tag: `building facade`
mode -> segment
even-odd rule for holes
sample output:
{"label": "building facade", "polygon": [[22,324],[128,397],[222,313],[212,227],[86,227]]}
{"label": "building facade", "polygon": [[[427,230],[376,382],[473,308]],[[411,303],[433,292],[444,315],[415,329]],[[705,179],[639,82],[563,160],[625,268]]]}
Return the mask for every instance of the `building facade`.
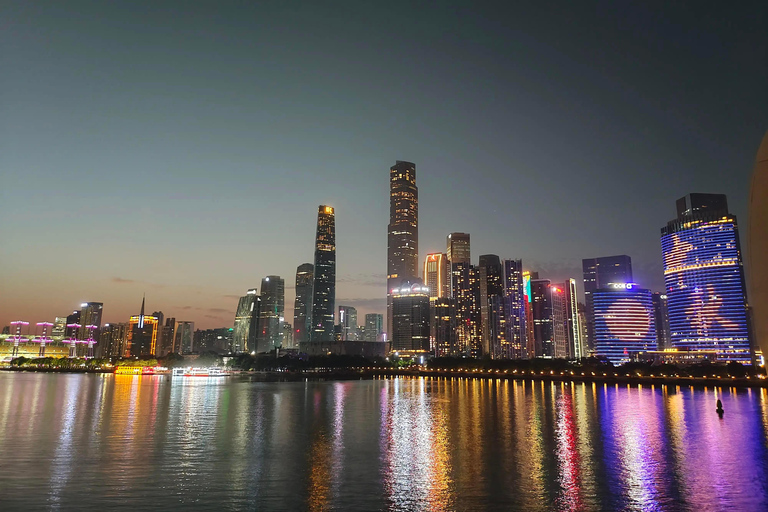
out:
{"label": "building facade", "polygon": [[631,361],[634,354],[655,350],[657,342],[652,295],[650,291],[639,287],[633,283],[620,282],[622,283],[609,283],[603,288],[593,291],[595,354],[606,358],[612,363],[618,365]]}
{"label": "building facade", "polygon": [[502,262],[503,270],[504,313],[506,318],[506,338],[508,345],[507,349],[502,351],[502,358],[517,359],[527,358],[526,343],[526,299],[524,285],[522,260],[507,259]]}
{"label": "building facade", "polygon": [[358,336],[357,311],[355,307],[339,305],[338,308],[338,314],[339,324],[341,328],[341,341],[359,341]]}
{"label": "building facade", "polygon": [[283,336],[284,308],[284,280],[279,276],[273,275],[262,278],[261,289],[261,301],[259,315],[258,336],[256,350],[259,353],[270,352],[275,349],[281,347]]}
{"label": "building facade", "polygon": [[592,294],[595,290],[606,287],[608,283],[632,282],[633,278],[631,262],[631,258],[625,254],[606,257],[583,259],[583,278],[585,294],[585,315],[587,319],[587,337],[586,344],[589,349],[594,348],[593,338],[594,316],[592,310]]}
{"label": "building facade", "polygon": [[423,275],[424,283],[430,290],[430,298],[441,298],[450,296],[450,276],[449,267],[446,254],[442,253],[431,253],[426,256],[424,264],[424,271]]}
{"label": "building facade", "polygon": [[296,347],[301,343],[305,343],[309,341],[309,336],[312,326],[312,298],[314,271],[314,265],[310,263],[304,263],[297,267],[295,282],[295,295],[293,325],[293,343]]}
{"label": "building facade", "polygon": [[312,311],[312,331],[309,338],[312,343],[327,344],[333,342],[335,302],[336,264],[335,221],[334,208],[326,205],[319,205],[315,247]]}
{"label": "building facade", "polygon": [[[238,353],[255,351],[257,345],[256,341],[259,333],[258,327],[261,301],[256,288],[248,289],[245,296],[241,296],[239,300],[234,323],[231,352]],[[181,347],[175,347],[178,351]]]}
{"label": "building facade", "polygon": [[749,204],[749,256],[750,298],[755,339],[754,347],[759,350],[764,360],[768,355],[768,266],[765,262],[768,251],[768,132],[766,132],[756,156],[751,184]]}
{"label": "building facade", "polygon": [[364,341],[371,342],[383,341],[383,314],[370,313],[365,315]]}
{"label": "building facade", "polygon": [[392,289],[393,317],[393,330],[391,344],[391,351],[430,352],[430,311],[429,288],[422,284],[420,279],[414,282],[407,281],[401,284],[400,288]]}

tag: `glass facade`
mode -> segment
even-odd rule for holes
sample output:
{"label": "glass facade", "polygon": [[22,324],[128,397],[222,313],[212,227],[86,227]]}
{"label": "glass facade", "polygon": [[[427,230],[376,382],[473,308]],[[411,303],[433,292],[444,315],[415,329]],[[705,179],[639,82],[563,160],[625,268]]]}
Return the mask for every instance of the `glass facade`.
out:
{"label": "glass facade", "polygon": [[312,297],[314,266],[310,263],[305,263],[297,267],[295,282],[295,293],[293,327],[293,343],[296,347],[301,343],[309,342],[309,332],[311,331]]}
{"label": "glass facade", "polygon": [[505,325],[507,332],[506,337],[507,347],[502,352],[502,357],[514,359],[528,358],[525,348],[526,332],[526,307],[525,285],[522,266],[522,260],[503,260],[503,269],[504,311],[506,319]]}
{"label": "glass facade", "polygon": [[616,366],[630,361],[633,353],[642,351],[655,350],[657,342],[654,309],[651,291],[639,288],[631,283],[616,283],[607,288],[595,290],[593,296],[595,354],[606,358]]}
{"label": "glass facade", "polygon": [[235,318],[231,350],[235,353],[248,352],[256,350],[256,346],[255,342],[258,328],[259,304],[256,288],[247,290],[246,295],[240,298]]}
{"label": "glass facade", "polygon": [[310,337],[311,342],[324,343],[333,342],[334,324],[336,270],[335,221],[335,213],[332,207],[324,205],[319,206],[316,238],[313,289],[312,312],[312,331]]}
{"label": "glass facade", "polygon": [[[685,350],[716,350],[720,361],[737,361],[751,364],[750,337],[748,325],[746,294],[736,218],[720,208],[701,212],[686,210],[662,229],[661,241],[671,344],[675,348]],[[716,198],[725,196],[711,195]]]}

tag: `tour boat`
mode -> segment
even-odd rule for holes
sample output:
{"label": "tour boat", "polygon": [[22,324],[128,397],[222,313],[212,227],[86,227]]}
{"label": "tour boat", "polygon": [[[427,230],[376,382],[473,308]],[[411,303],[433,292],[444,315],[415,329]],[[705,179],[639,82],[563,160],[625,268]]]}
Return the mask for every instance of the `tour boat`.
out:
{"label": "tour boat", "polygon": [[189,368],[173,368],[173,376],[194,377],[221,377],[230,375],[230,371],[226,369],[215,367],[204,368],[198,367],[193,367]]}

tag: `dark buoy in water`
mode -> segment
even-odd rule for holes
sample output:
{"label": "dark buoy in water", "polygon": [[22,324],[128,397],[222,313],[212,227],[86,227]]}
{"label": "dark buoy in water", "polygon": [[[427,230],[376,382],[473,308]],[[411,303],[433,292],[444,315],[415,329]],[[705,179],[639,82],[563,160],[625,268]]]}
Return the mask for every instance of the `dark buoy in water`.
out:
{"label": "dark buoy in water", "polygon": [[721,400],[719,398],[717,401],[717,406],[716,411],[719,417],[722,418],[724,413],[724,409],[723,409]]}

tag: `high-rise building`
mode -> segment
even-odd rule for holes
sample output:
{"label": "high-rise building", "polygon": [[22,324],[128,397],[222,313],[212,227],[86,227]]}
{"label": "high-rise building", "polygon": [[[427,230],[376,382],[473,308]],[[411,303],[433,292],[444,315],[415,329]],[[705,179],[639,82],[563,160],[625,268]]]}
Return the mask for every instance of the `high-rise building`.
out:
{"label": "high-rise building", "polygon": [[400,287],[401,282],[413,280],[419,277],[418,260],[418,189],[416,185],[416,172],[414,163],[403,161],[396,161],[395,165],[390,168],[390,216],[388,228],[387,304],[387,332],[391,335],[393,326],[392,295],[392,290]]}
{"label": "high-rise building", "polygon": [[483,355],[481,324],[480,295],[480,273],[478,268],[466,262],[451,263],[452,273],[452,294],[456,301],[457,326],[456,341],[460,354],[472,357],[479,357]]}
{"label": "high-rise building", "polygon": [[553,310],[551,282],[547,279],[531,279],[530,283],[531,289],[531,304],[533,320],[534,340],[534,351],[536,357],[554,357],[555,353],[554,348],[554,337]]}
{"label": "high-rise building", "polygon": [[654,310],[654,319],[656,328],[657,340],[657,350],[663,350],[672,348],[669,327],[669,321],[667,303],[667,297],[665,293],[655,292],[652,295],[652,299]]}
{"label": "high-rise building", "polygon": [[765,262],[768,254],[768,132],[766,132],[756,156],[754,169],[752,177],[749,204],[749,263],[751,316],[753,320],[755,348],[759,348],[763,359],[768,358],[768,266]]}
{"label": "high-rise building", "polygon": [[257,288],[252,288],[247,291],[246,295],[242,296],[239,300],[235,318],[232,337],[233,341],[231,349],[232,353],[250,352],[256,350],[258,334],[259,334],[259,317],[261,309],[261,299],[257,294]]}
{"label": "high-rise building", "polygon": [[450,233],[447,238],[447,247],[446,256],[450,264],[461,263],[471,264],[470,243],[470,234],[466,233],[457,233]]}
{"label": "high-rise building", "polygon": [[531,359],[536,358],[536,345],[534,328],[532,295],[531,280],[538,279],[538,272],[523,271],[523,285],[525,300],[525,344],[526,358]]}
{"label": "high-rise building", "polygon": [[66,317],[66,325],[65,336],[69,338],[74,338],[81,339],[81,325],[82,327],[81,318],[81,310],[76,310]]}
{"label": "high-rise building", "polygon": [[191,354],[197,351],[194,345],[194,334],[195,330],[193,321],[178,321],[175,328],[175,339],[174,344],[178,349],[178,354],[183,355]]}
{"label": "high-rise building", "polygon": [[359,341],[357,337],[358,326],[357,321],[357,311],[355,307],[339,305],[338,308],[338,312],[339,324],[341,328],[341,341]]}
{"label": "high-rise building", "polygon": [[129,323],[117,323],[109,324],[103,326],[101,333],[100,343],[102,346],[102,357],[122,357],[126,351],[127,335]]}
{"label": "high-rise building", "polygon": [[736,217],[728,212],[726,197],[720,194],[690,194],[677,201],[677,218],[669,222],[661,231],[661,242],[671,339],[674,348],[692,350],[716,350],[718,360],[752,363],[745,283]]}
{"label": "high-rise building", "polygon": [[430,298],[441,298],[450,296],[450,272],[446,254],[442,253],[431,253],[426,256],[424,266],[424,273],[423,277],[425,285],[430,289]]}
{"label": "high-rise building", "polygon": [[166,319],[164,324],[160,331],[159,339],[161,339],[160,348],[158,351],[158,356],[164,356],[170,353],[174,352],[174,336],[176,320],[174,316]]}
{"label": "high-rise building", "polygon": [[156,311],[151,314],[157,319],[158,326],[155,355],[160,356],[164,355],[163,348],[165,340],[163,339],[164,325],[164,314],[160,311]]}
{"label": "high-rise building", "polygon": [[98,342],[100,340],[99,335],[99,330],[101,326],[103,307],[103,303],[95,302],[85,302],[81,304],[80,317],[80,324],[79,339],[84,340],[91,336]]}
{"label": "high-rise building", "polygon": [[587,307],[582,303],[578,303],[578,313],[579,325],[581,337],[582,357],[590,357],[591,355],[586,344],[587,334],[587,324],[585,311]]}
{"label": "high-rise building", "polygon": [[383,329],[383,315],[374,313],[365,314],[364,341],[371,342],[382,341]]}
{"label": "high-rise building", "polygon": [[402,283],[400,287],[392,290],[393,316],[392,351],[421,351],[428,352],[430,348],[430,311],[429,288],[423,285],[419,279],[414,282],[406,281]]}
{"label": "high-rise building", "polygon": [[193,344],[195,348],[195,352],[202,354],[208,352],[224,353],[228,351],[232,341],[233,328],[216,328],[204,330],[195,330],[193,334]]}
{"label": "high-rise building", "polygon": [[[316,237],[313,288],[312,315],[312,331],[310,335],[311,342],[325,345],[333,342],[335,300],[336,266],[335,220],[334,209],[329,206],[319,205]],[[313,353],[318,351],[313,349]]]}
{"label": "high-rise building", "polygon": [[261,289],[261,301],[259,315],[258,335],[256,351],[260,353],[268,352],[281,347],[283,335],[282,324],[284,321],[284,280],[279,276],[273,275],[262,278]]}
{"label": "high-rise building", "polygon": [[126,349],[127,355],[134,357],[147,357],[156,355],[156,347],[158,328],[158,319],[150,315],[145,315],[145,301],[143,297],[140,315],[130,316],[127,336]]}
{"label": "high-rise building", "polygon": [[479,275],[479,285],[482,353],[495,358],[501,358],[502,345],[506,346],[506,334],[503,301],[503,285],[501,261],[497,255],[486,254],[479,257],[478,271]]}
{"label": "high-rise building", "polygon": [[312,315],[312,297],[314,270],[314,265],[310,263],[304,263],[297,267],[295,283],[295,295],[293,325],[293,340],[294,346],[298,347],[300,343],[308,342],[312,326],[311,313]]}
{"label": "high-rise building", "polygon": [[501,357],[513,359],[527,358],[526,343],[526,301],[522,264],[521,260],[513,260],[509,259],[503,261],[503,278],[504,312],[506,319],[506,340],[508,344],[508,348],[502,351]]}
{"label": "high-rise building", "polygon": [[594,349],[594,344],[592,301],[592,293],[596,290],[604,287],[609,283],[632,282],[633,280],[631,261],[630,257],[626,255],[618,255],[616,256],[593,258],[583,260],[583,275],[585,294],[585,300],[587,324],[587,345],[589,349]]}
{"label": "high-rise building", "polygon": [[293,329],[292,324],[287,322],[283,322],[282,331],[282,335],[281,348],[286,349],[291,349],[295,348],[293,336]]}
{"label": "high-rise building", "polygon": [[604,288],[596,289],[592,295],[593,299],[595,346],[595,354],[606,358],[614,364],[622,364],[631,360],[634,353],[656,350],[657,343],[651,291],[639,288],[635,283],[622,282],[618,283],[606,283]]}
{"label": "high-rise building", "polygon": [[582,334],[582,330],[581,319],[582,315],[579,306],[576,284],[576,280],[572,278],[565,283],[567,307],[566,309],[569,351],[569,358],[579,359],[586,357]]}
{"label": "high-rise building", "polygon": [[431,318],[430,329],[430,335],[431,349],[436,357],[458,356],[462,354],[457,345],[457,329],[456,300],[449,297],[430,299],[430,314]]}
{"label": "high-rise building", "polygon": [[551,356],[557,358],[570,358],[569,344],[567,308],[568,304],[566,287],[561,284],[550,284],[550,295],[552,302],[552,330],[553,334],[552,351]]}

